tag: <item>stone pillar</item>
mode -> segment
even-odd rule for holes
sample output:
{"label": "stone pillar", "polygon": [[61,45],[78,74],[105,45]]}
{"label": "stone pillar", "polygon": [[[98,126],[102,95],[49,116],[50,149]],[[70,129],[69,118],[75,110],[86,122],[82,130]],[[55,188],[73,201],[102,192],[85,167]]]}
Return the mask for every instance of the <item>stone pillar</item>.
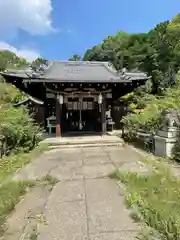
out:
{"label": "stone pillar", "polygon": [[179,110],[175,109],[166,109],[166,110],[162,112],[163,126],[163,128],[159,131],[157,133],[155,137],[154,136],[155,148],[155,154],[156,156],[165,157],[172,157],[172,151],[175,144],[177,140],[176,138],[177,132],[177,126],[179,126],[179,118],[180,120]]}
{"label": "stone pillar", "polygon": [[61,137],[61,105],[59,100],[59,96],[57,96],[56,99],[56,137]]}
{"label": "stone pillar", "polygon": [[161,157],[172,157],[172,151],[174,146],[176,142],[176,134],[177,130],[176,127],[166,127],[168,128],[158,131],[157,135],[154,137],[155,147],[155,155]]}

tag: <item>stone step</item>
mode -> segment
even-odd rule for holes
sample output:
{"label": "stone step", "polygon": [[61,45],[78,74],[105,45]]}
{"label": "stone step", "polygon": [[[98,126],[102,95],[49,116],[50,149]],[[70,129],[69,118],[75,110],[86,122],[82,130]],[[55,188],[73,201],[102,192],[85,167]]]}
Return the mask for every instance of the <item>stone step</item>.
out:
{"label": "stone step", "polygon": [[87,146],[85,147],[96,146],[123,146],[124,144],[124,140],[116,136],[110,136],[104,135],[106,136],[93,136],[75,137],[71,137],[53,138],[49,138],[45,139],[42,143],[48,143],[51,148],[55,146],[56,147],[63,147],[63,148],[68,146],[69,147],[82,147]]}
{"label": "stone step", "polygon": [[111,146],[118,147],[123,147],[124,145],[124,143],[120,142],[119,143],[117,142],[115,143],[97,143],[89,144],[91,143],[81,144],[69,144],[61,145],[63,144],[59,145],[49,145],[50,150],[51,149],[62,148],[75,148],[90,147],[113,147]]}

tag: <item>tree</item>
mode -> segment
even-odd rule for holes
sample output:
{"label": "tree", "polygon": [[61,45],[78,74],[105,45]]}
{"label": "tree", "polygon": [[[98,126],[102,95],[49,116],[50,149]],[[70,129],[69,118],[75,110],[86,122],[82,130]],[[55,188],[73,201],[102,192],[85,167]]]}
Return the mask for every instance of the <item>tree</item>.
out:
{"label": "tree", "polygon": [[86,51],[84,55],[83,60],[90,61],[108,61],[112,63],[118,71],[125,67],[130,70],[138,69],[147,73],[152,76],[152,80],[153,86],[152,85],[153,92],[162,93],[165,89],[170,87],[177,83],[175,77],[180,67],[180,13],[171,20],[159,23],[156,27],[148,32],[148,33],[130,34],[122,32],[118,32],[113,36],[109,36],[102,41],[102,43],[97,45]]}
{"label": "tree", "polygon": [[70,57],[68,61],[80,61],[81,60],[81,56],[77,54],[74,54],[71,58]]}
{"label": "tree", "polygon": [[32,62],[31,67],[34,71],[37,71],[41,66],[46,65],[44,66],[48,65],[48,63],[46,59],[42,58],[38,58]]}
{"label": "tree", "polygon": [[0,52],[0,71],[4,71],[7,68],[19,68],[25,66],[27,66],[29,63],[23,58],[21,58],[17,56],[13,53],[9,51],[5,50],[1,51]]}

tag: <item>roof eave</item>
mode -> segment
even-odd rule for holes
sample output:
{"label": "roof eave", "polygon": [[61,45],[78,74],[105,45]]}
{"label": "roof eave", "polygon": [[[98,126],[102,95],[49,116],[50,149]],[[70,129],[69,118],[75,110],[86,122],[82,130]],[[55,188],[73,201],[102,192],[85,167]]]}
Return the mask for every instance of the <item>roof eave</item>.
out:
{"label": "roof eave", "polygon": [[102,79],[92,80],[87,79],[83,80],[75,79],[65,79],[67,80],[61,79],[39,79],[35,78],[37,79],[24,79],[23,82],[30,82],[35,83],[44,82],[61,83],[122,83],[120,82],[124,83],[133,82],[128,80],[114,79],[106,80]]}

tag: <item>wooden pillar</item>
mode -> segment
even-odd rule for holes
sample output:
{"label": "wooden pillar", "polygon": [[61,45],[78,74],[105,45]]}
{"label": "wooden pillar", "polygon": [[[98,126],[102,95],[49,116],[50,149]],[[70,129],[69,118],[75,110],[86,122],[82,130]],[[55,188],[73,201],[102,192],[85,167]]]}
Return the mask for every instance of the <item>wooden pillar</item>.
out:
{"label": "wooden pillar", "polygon": [[102,133],[103,135],[106,134],[106,122],[105,107],[105,99],[103,94],[102,98],[101,111],[101,119],[102,129]]}
{"label": "wooden pillar", "polygon": [[61,137],[61,106],[59,100],[58,96],[57,98],[56,96],[56,137]]}

